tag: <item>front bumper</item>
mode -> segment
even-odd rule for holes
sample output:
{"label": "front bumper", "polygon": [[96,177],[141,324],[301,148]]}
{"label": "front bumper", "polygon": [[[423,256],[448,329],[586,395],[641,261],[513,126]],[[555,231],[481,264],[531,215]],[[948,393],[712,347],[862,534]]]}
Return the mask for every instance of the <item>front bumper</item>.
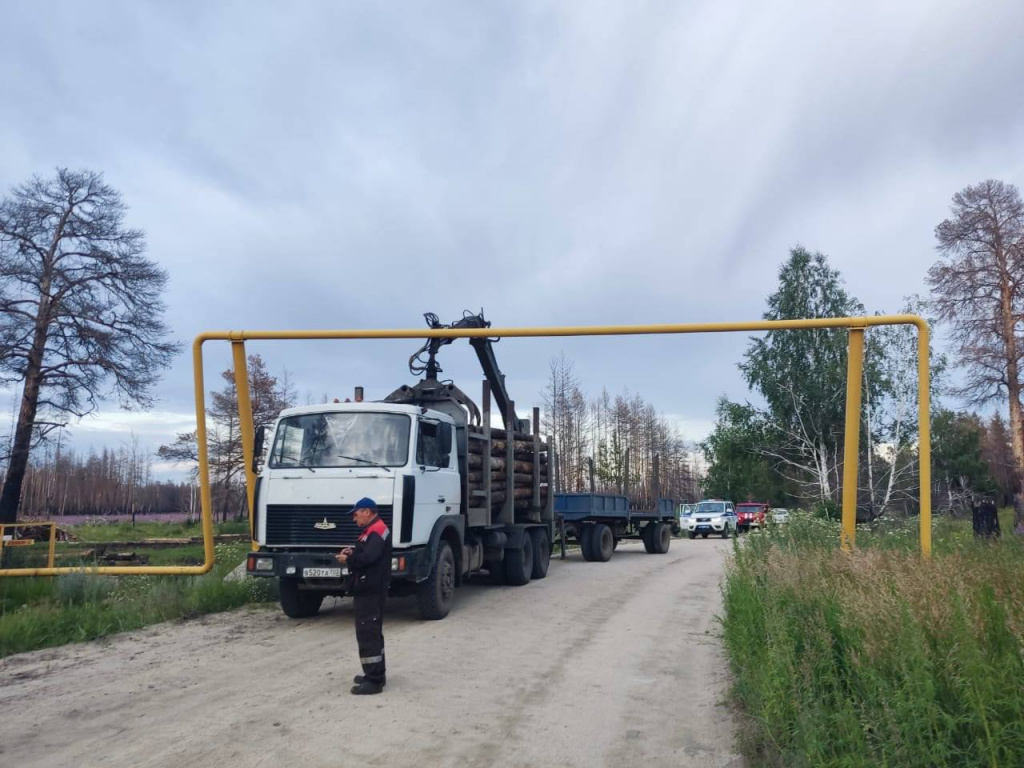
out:
{"label": "front bumper", "polygon": [[[256,577],[301,578],[326,588],[333,586],[342,588],[348,571],[335,560],[336,551],[330,550],[292,551],[281,551],[262,549],[248,554],[246,564],[247,575]],[[424,548],[408,550],[397,550],[392,553],[392,580],[416,579]],[[321,568],[342,569],[341,575],[336,577],[306,576],[305,571],[312,568]]]}
{"label": "front bumper", "polygon": [[698,521],[694,520],[688,521],[682,526],[687,532],[702,533],[720,533],[727,529],[728,524],[722,520],[711,519],[706,521]]}

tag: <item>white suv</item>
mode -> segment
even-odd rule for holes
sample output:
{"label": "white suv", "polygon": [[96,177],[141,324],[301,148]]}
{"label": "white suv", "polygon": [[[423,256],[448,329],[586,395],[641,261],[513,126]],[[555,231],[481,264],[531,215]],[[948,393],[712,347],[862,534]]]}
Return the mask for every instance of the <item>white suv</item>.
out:
{"label": "white suv", "polygon": [[737,518],[733,503],[721,500],[706,500],[698,503],[690,515],[681,519],[682,526],[691,540],[699,535],[703,538],[707,538],[711,534],[716,534],[726,538],[735,534],[737,527]]}

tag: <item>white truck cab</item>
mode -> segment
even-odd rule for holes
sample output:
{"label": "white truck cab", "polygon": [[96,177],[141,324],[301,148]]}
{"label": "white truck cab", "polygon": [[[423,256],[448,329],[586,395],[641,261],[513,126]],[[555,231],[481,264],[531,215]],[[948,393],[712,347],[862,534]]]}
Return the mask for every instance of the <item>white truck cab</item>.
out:
{"label": "white truck cab", "polygon": [[461,494],[453,420],[446,414],[413,406],[382,403],[345,403],[294,408],[283,411],[276,423],[259,479],[256,503],[256,537],[259,544],[270,548],[297,546],[328,549],[333,553],[356,542],[358,528],[349,515],[353,502],[367,496],[376,501],[380,515],[391,530],[396,556],[402,549],[425,544],[438,517],[459,513]]}

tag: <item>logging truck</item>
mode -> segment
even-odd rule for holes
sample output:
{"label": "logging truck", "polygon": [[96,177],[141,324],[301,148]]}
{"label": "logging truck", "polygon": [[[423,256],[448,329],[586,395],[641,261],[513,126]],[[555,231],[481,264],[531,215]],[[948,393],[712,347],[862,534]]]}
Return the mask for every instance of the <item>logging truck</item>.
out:
{"label": "logging truck", "polygon": [[[486,571],[493,581],[519,587],[547,575],[554,529],[553,496],[549,487],[550,445],[539,436],[539,410],[534,408],[531,420],[519,420],[495,360],[492,338],[470,338],[485,374],[481,409],[451,382],[438,380],[437,351],[454,339],[431,338],[410,360],[410,372],[425,375],[415,386],[402,386],[380,402],[344,402],[283,410],[268,436],[258,430],[256,455],[260,458],[253,509],[256,549],[247,558],[248,574],[279,579],[281,607],[290,618],[316,615],[325,596],[346,594],[346,570],[334,560],[338,550],[354,544],[360,531],[350,516],[355,500],[372,497],[393,538],[391,593],[413,595],[424,619],[443,619],[450,611],[456,589],[471,572]],[[466,314],[460,321],[442,326],[434,315],[426,315],[430,328],[488,328],[482,315]],[[492,427],[494,415],[504,428]]]}

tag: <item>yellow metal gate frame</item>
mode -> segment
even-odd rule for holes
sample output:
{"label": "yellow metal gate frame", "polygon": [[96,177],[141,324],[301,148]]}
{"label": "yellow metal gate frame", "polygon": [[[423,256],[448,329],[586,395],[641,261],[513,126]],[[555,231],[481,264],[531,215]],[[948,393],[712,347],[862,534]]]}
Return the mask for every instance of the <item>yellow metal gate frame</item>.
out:
{"label": "yellow metal gate frame", "polygon": [[844,454],[841,546],[847,551],[855,545],[856,504],[864,341],[864,331],[871,326],[912,325],[918,328],[918,376],[920,495],[920,544],[922,555],[931,555],[931,471],[929,369],[929,327],[924,319],[915,315],[882,315],[878,316],[767,321],[617,326],[579,326],[524,328],[252,331],[205,332],[198,335],[193,342],[193,355],[202,524],[204,544],[204,564],[197,566],[142,566],[82,568],[63,567],[0,569],[0,576],[45,576],[86,570],[90,573],[132,575],[196,575],[210,572],[215,562],[203,368],[203,344],[208,341],[227,341],[231,343],[239,408],[251,533],[252,529],[255,482],[253,471],[254,433],[249,393],[245,342],[261,340],[326,340],[502,337],[506,338],[655,335],[847,328],[849,336]]}

